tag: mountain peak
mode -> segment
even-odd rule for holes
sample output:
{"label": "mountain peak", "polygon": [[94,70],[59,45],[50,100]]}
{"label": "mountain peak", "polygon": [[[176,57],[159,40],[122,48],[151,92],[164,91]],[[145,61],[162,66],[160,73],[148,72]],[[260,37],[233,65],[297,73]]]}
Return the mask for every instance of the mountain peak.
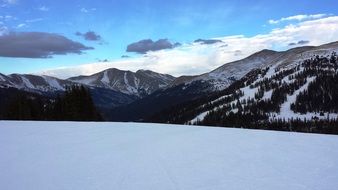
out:
{"label": "mountain peak", "polygon": [[279,53],[276,51],[267,49],[263,49],[263,50],[257,52],[249,56],[248,58],[256,57],[269,56]]}
{"label": "mountain peak", "polygon": [[141,97],[152,93],[155,91],[168,86],[175,78],[171,76],[158,73],[148,70],[139,70],[136,72],[129,71],[125,71],[114,68],[108,69],[90,76],[82,76],[69,78],[68,80],[86,85],[91,86],[106,88],[121,92],[129,95],[133,95]]}

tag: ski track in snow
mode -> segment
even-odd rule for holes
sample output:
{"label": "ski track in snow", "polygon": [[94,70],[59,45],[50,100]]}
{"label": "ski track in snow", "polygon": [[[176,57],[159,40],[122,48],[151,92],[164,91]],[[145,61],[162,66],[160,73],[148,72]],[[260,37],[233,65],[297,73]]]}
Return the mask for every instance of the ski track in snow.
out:
{"label": "ski track in snow", "polygon": [[58,81],[56,79],[46,76],[42,76],[48,85],[58,90],[64,90],[64,87],[60,85]]}
{"label": "ski track in snow", "polygon": [[[203,112],[199,114],[193,119],[188,122],[192,123],[196,123],[198,121],[203,121],[204,119],[210,111],[215,111],[218,109],[222,109],[225,105],[232,105],[233,103],[237,103],[238,101],[238,100],[235,100],[229,103],[227,103],[224,105],[221,105],[216,107],[210,110]],[[249,99],[250,98],[254,98],[256,93],[258,92],[258,88],[252,88],[251,90],[250,85],[245,87],[240,89],[240,90],[244,92],[244,96],[240,97],[239,100],[240,101]],[[225,95],[213,101],[211,101],[211,103],[215,103],[230,95]],[[233,110],[233,112],[236,112],[236,110]],[[206,105],[201,105],[204,106]]]}
{"label": "ski track in snow", "polygon": [[23,87],[32,88],[30,89],[35,89],[34,85],[25,77],[24,76],[20,76],[23,82],[22,86],[23,84]]}
{"label": "ski track in snow", "polygon": [[124,75],[124,82],[126,86],[127,95],[128,94],[133,94],[137,93],[137,89],[136,89],[132,86],[129,84],[129,81],[127,77],[127,72],[125,72]]}
{"label": "ski track in snow", "polygon": [[192,120],[189,122],[193,124],[194,123],[198,122],[199,121],[203,121],[204,119],[210,111],[209,109],[208,111],[206,111],[202,113],[201,113]]}
{"label": "ski track in snow", "polygon": [[1,73],[0,75],[0,81],[5,81],[5,79],[2,75]]}
{"label": "ski track in snow", "polygon": [[122,123],[83,123],[61,122],[14,122],[0,121],[0,189],[9,190],[68,190],[79,189],[84,190],[107,189],[140,190],[175,190],[179,189],[190,190],[286,190],[332,190],[337,188],[338,184],[338,140],[336,136],[238,129],[196,127],[150,124]]}
{"label": "ski track in snow", "polygon": [[297,90],[291,95],[287,96],[287,101],[281,105],[280,113],[277,114],[275,113],[274,112],[270,118],[274,118],[273,116],[277,116],[275,118],[286,119],[286,120],[291,119],[297,119],[297,118],[302,120],[306,119],[308,120],[314,118],[312,117],[316,117],[320,119],[325,119],[330,118],[330,119],[338,117],[338,114],[330,113],[331,114],[325,113],[325,115],[324,116],[320,116],[320,113],[308,113],[304,114],[296,113],[291,110],[291,104],[296,102],[296,99],[299,94],[308,88],[309,84],[314,81],[316,77],[312,77],[307,79],[307,83]]}
{"label": "ski track in snow", "polygon": [[104,84],[109,84],[110,82],[110,80],[108,76],[108,71],[106,71],[108,70],[104,71],[104,74],[101,80],[101,82],[106,83]]}
{"label": "ski track in snow", "polygon": [[73,82],[77,82],[78,83],[87,85],[92,86],[93,86],[93,84],[97,79],[97,77],[96,76],[93,76],[89,77],[77,80],[73,80]]}
{"label": "ski track in snow", "polygon": [[305,84],[300,88],[293,93],[292,95],[288,95],[287,98],[287,99],[281,106],[280,112],[281,113],[277,114],[277,118],[284,118],[286,119],[297,118],[299,114],[294,113],[291,109],[291,104],[295,102],[296,101],[296,97],[302,92],[307,89],[310,83],[315,80],[316,77],[310,77],[312,78],[308,78],[306,84]]}

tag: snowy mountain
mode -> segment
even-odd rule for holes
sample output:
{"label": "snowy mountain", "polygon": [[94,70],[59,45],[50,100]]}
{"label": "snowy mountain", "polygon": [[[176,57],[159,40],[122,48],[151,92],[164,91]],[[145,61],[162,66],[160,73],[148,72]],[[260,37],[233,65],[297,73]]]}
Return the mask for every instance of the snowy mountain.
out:
{"label": "snowy mountain", "polygon": [[90,76],[83,76],[73,77],[66,80],[62,80],[54,77],[20,74],[12,74],[7,76],[0,73],[0,88],[8,88],[10,87],[32,92],[47,92],[51,93],[59,91],[64,91],[67,86],[78,84],[82,84],[86,86],[111,90],[133,96],[143,97],[168,86],[175,78],[169,75],[161,74],[147,70],[140,70],[134,73],[130,71],[123,71],[113,68],[95,74]]}
{"label": "snowy mountain", "polygon": [[[5,100],[6,98],[8,104],[14,97],[16,97],[19,93],[28,95],[30,93],[36,93],[36,96],[40,97],[44,97],[48,99],[54,99],[59,95],[65,92],[67,86],[77,85],[79,84],[68,80],[63,80],[53,77],[47,76],[43,76],[20,74],[16,74],[6,75],[0,74],[0,95],[1,99]],[[126,94],[110,89],[103,88],[99,87],[95,87],[87,86],[90,91],[93,98],[95,104],[103,113],[112,108],[123,105],[128,104],[136,100],[138,98],[135,96]],[[0,105],[0,110],[4,109],[5,104],[4,103]],[[30,96],[35,96],[30,94]],[[1,119],[1,113],[0,116]]]}
{"label": "snowy mountain", "polygon": [[10,87],[32,92],[49,92],[64,91],[66,86],[68,86],[74,84],[74,83],[69,81],[58,79],[53,77],[45,76],[28,75],[12,74],[7,76],[2,74],[0,74],[0,88],[10,88]]}
{"label": "snowy mountain", "polygon": [[[90,76],[85,76],[75,77],[65,80],[58,79],[54,77],[20,74],[12,74],[7,76],[0,73],[0,89],[5,90],[9,88],[12,88],[27,92],[31,92],[52,98],[61,93],[61,94],[65,91],[67,86],[82,84],[89,88],[93,97],[95,104],[105,112],[114,107],[128,104],[140,98],[150,94],[157,90],[164,88],[175,79],[174,77],[145,70],[140,70],[135,73],[128,71],[123,71],[116,69],[109,69]],[[8,93],[3,93],[7,96],[11,95]]]}
{"label": "snowy mountain", "polygon": [[136,72],[118,70],[113,68],[114,69],[109,69],[95,74],[90,76],[82,76],[69,78],[68,80],[74,82],[84,84],[90,86],[105,88],[110,89],[124,93],[129,95],[133,95],[143,97],[152,93],[160,89],[167,87],[175,78],[172,76],[164,74],[161,74],[147,70],[140,70]]}
{"label": "snowy mountain", "polygon": [[210,72],[197,76],[180,78],[173,82],[173,85],[185,84],[188,85],[194,82],[198,81],[202,81],[210,84],[208,90],[215,91],[219,91],[224,89],[237,80],[241,78],[251,70],[254,68],[259,68],[271,64],[272,60],[276,59],[280,54],[280,53],[274,51],[268,50],[263,50],[250,56],[242,60],[237,61],[225,64],[222,66]]}
{"label": "snowy mountain", "polygon": [[179,189],[190,190],[312,190],[333,190],[337,188],[338,170],[338,137],[328,135],[315,135],[239,129],[232,129],[168,125],[129,123],[112,123],[48,122],[14,122],[0,121],[0,190],[96,190],[175,190]]}
{"label": "snowy mountain", "polygon": [[[180,107],[180,105],[190,105],[190,102],[194,102],[199,101],[203,104],[212,97],[216,97],[216,99],[233,84],[249,75],[252,70],[263,69],[269,67],[289,67],[309,58],[313,57],[313,55],[331,55],[332,52],[338,49],[338,42],[336,42],[316,47],[309,47],[309,46],[294,48],[287,51],[279,52],[268,50],[263,50],[250,56],[245,59],[226,64],[208,73],[197,76],[182,76],[175,79],[168,87],[125,106],[115,109],[113,109],[111,113],[113,121],[133,121],[146,120],[160,122],[169,122],[168,118],[171,113],[166,111],[171,109],[172,113],[175,113],[173,117],[178,117],[178,115],[184,115],[188,112],[185,107],[181,112],[176,109],[176,106]],[[190,116],[192,121],[196,115],[196,112]],[[183,123],[188,121],[180,121],[176,123]],[[163,117],[162,120],[158,118]],[[156,119],[152,118],[153,115]],[[203,112],[199,113],[203,115]]]}
{"label": "snowy mountain", "polygon": [[288,65],[292,64],[297,63],[302,60],[306,59],[314,55],[327,55],[338,49],[338,42],[334,42],[332,43],[323,45],[318,47],[312,46],[306,46],[294,48],[289,50],[280,52],[269,50],[263,50],[241,60],[225,64],[218,68],[210,72],[201,75],[195,76],[188,76],[178,77],[172,84],[173,86],[183,84],[188,85],[196,81],[202,81],[210,84],[208,89],[205,91],[220,91],[225,89],[231,84],[235,81],[240,79],[243,77],[253,69],[262,68],[272,65]]}
{"label": "snowy mountain", "polygon": [[161,122],[194,124],[220,126],[229,126],[266,129],[299,131],[303,132],[338,133],[338,60],[336,52],[338,50],[337,42],[317,48],[311,47],[299,48],[288,51],[284,54],[280,54],[279,57],[274,64],[261,68],[254,69],[247,74],[242,78],[233,83],[227,88],[219,93],[212,94],[192,102],[173,107],[154,116],[151,121]]}
{"label": "snowy mountain", "polygon": [[258,68],[263,68],[270,65],[289,65],[298,62],[314,55],[325,55],[338,49],[338,42],[335,42],[316,47],[305,46],[292,49],[282,52],[278,52],[270,50],[263,50],[244,59],[226,64],[210,72],[196,76],[183,76],[176,78],[166,74],[162,74],[146,70],[140,70],[136,72],[124,71],[112,68],[95,74],[90,76],[83,76],[73,77],[66,80],[58,79],[54,77],[45,76],[27,75],[12,74],[7,76],[0,73],[0,87],[11,87],[30,91],[51,92],[64,90],[66,86],[78,83],[93,87],[98,87],[112,90],[130,95],[135,95],[141,97],[146,96],[160,89],[167,89],[173,87],[182,85],[187,86],[193,83],[203,83],[204,88],[199,90],[206,92],[215,91],[220,91],[225,89],[235,81],[243,77],[253,69]]}

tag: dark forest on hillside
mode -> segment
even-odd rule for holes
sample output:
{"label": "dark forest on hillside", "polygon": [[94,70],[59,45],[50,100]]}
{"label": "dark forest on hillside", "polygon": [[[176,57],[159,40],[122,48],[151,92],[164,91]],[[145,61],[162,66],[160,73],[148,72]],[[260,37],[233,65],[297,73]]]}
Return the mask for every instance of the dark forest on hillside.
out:
{"label": "dark forest on hillside", "polygon": [[8,101],[3,111],[2,116],[3,119],[12,120],[40,120],[63,121],[101,121],[102,117],[101,116],[95,107],[90,93],[85,87],[81,86],[72,86],[67,88],[66,92],[62,95],[58,95],[56,99],[50,99],[34,94],[17,91],[13,97],[8,99]]}

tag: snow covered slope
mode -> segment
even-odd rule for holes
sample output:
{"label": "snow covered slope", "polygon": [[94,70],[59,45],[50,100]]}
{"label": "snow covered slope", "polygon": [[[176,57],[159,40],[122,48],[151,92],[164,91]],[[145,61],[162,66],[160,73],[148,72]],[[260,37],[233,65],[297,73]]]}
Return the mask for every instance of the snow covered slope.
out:
{"label": "snow covered slope", "polygon": [[217,91],[223,90],[235,81],[240,79],[248,73],[253,69],[257,69],[262,68],[269,66],[282,66],[291,65],[297,63],[314,55],[326,55],[338,50],[338,42],[331,43],[315,47],[316,46],[307,46],[294,48],[289,50],[280,52],[269,50],[263,50],[256,53],[244,59],[229,63],[227,63],[220,67],[210,72],[201,75],[195,76],[186,76],[177,78],[172,84],[173,85],[185,84],[189,85],[191,83],[195,81],[202,81],[210,83],[210,89],[208,90]]}
{"label": "snow covered slope", "polygon": [[140,70],[135,73],[130,71],[124,71],[113,68],[114,69],[109,69],[95,74],[90,76],[85,76],[73,77],[67,80],[91,86],[106,88],[125,93],[130,95],[143,96],[148,95],[152,93],[157,90],[167,87],[175,78],[173,76],[162,74],[157,73],[147,70]]}
{"label": "snow covered slope", "polygon": [[16,88],[22,90],[33,92],[47,92],[64,91],[66,86],[68,85],[72,85],[74,83],[69,81],[58,79],[53,77],[45,76],[30,75],[12,74],[7,76],[5,75],[0,74],[0,88],[6,88],[11,87]]}
{"label": "snow covered slope", "polygon": [[[63,80],[56,78],[48,76],[28,75],[22,74],[16,74],[6,75],[0,74],[0,90],[11,92],[7,88],[13,88],[22,91],[36,93],[40,95],[48,97],[48,98],[55,97],[60,93],[65,91],[67,86],[78,85],[78,83],[66,80]],[[133,102],[137,97],[133,96],[109,89],[97,87],[88,87],[91,93],[95,103],[97,107],[108,109]],[[13,94],[8,96],[17,96]],[[0,105],[0,109],[1,109],[3,105]],[[1,99],[6,97],[0,97]]]}
{"label": "snow covered slope", "polygon": [[[324,51],[320,52],[316,51],[318,54],[314,54],[307,56],[308,60],[296,62],[292,64],[281,63],[262,69],[258,75],[244,82],[241,88],[235,89],[242,94],[235,98],[229,98],[230,96],[234,97],[239,93],[235,93],[232,95],[226,95],[212,99],[202,105],[199,105],[197,109],[200,108],[209,107],[206,109],[199,109],[202,111],[197,111],[195,118],[185,123],[197,123],[204,120],[210,113],[222,110],[224,115],[227,113],[237,113],[239,108],[244,109],[243,113],[252,113],[253,107],[261,109],[263,104],[265,104],[272,108],[274,105],[278,109],[267,109],[261,111],[273,120],[277,119],[286,120],[294,119],[309,120],[316,118],[321,120],[338,118],[338,114],[334,111],[320,110],[312,112],[307,109],[305,113],[301,113],[296,109],[291,108],[296,104],[301,105],[305,103],[301,102],[296,103],[297,97],[302,93],[306,92],[310,84],[313,84],[320,75],[323,78],[327,78],[330,83],[326,84],[326,88],[322,91],[328,91],[333,88],[336,84],[328,79],[331,77],[338,75],[338,67],[336,61],[333,64],[330,60],[330,55],[335,60],[338,58],[334,52]],[[281,101],[280,105],[276,106],[277,102],[279,101],[276,97],[283,93],[286,96],[280,100]],[[324,88],[321,86],[317,86],[318,91]],[[324,98],[325,95],[319,98],[324,102]],[[332,95],[331,99],[335,99],[337,97]],[[224,101],[227,97],[229,101]],[[240,107],[236,105],[240,103]]]}
{"label": "snow covered slope", "polygon": [[338,140],[336,136],[315,135],[236,129],[173,126],[150,124],[118,123],[18,122],[0,121],[0,189],[9,190],[71,190],[75,189],[88,190],[100,189],[143,190],[175,190],[179,189],[190,190],[286,190],[332,190],[337,188],[338,184]]}

